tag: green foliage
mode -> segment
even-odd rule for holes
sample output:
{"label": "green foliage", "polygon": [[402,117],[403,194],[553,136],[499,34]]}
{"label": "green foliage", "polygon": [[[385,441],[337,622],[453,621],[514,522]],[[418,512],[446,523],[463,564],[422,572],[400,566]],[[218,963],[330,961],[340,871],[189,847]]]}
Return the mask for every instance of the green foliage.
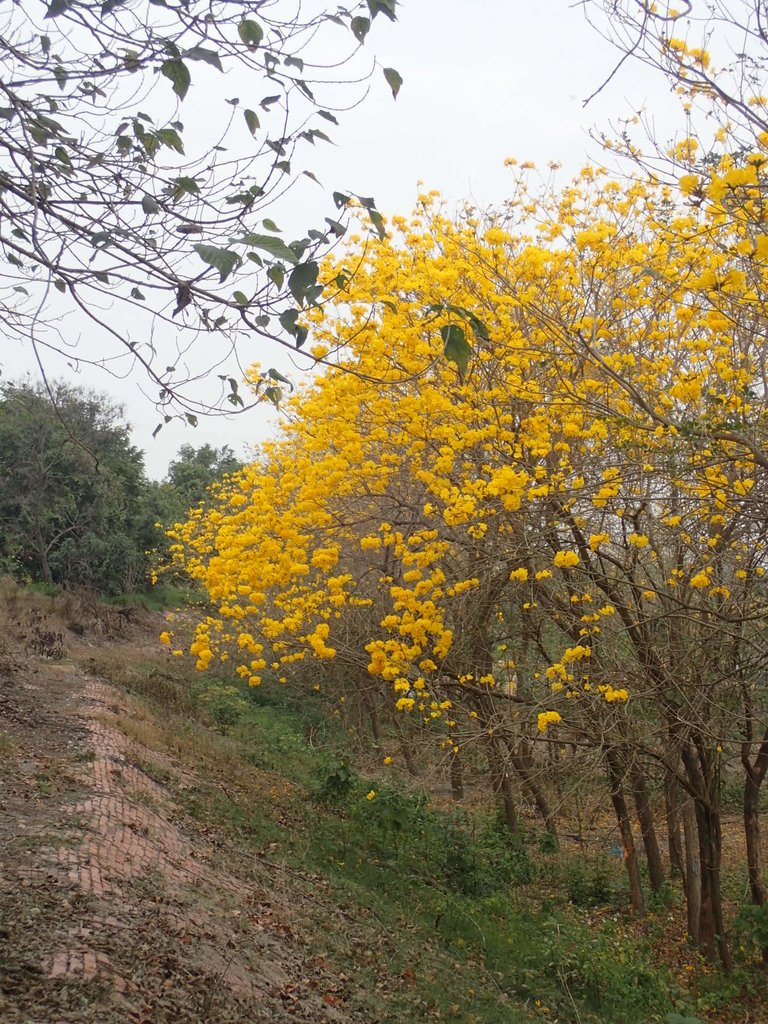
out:
{"label": "green foliage", "polygon": [[240,689],[234,685],[225,684],[219,681],[214,681],[203,689],[199,697],[200,704],[219,732],[224,735],[230,732],[233,727],[241,722],[248,709],[248,702],[242,697]]}
{"label": "green foliage", "polygon": [[142,454],[130,442],[128,427],[122,421],[122,411],[104,396],[63,384],[51,384],[51,390],[27,383],[7,384],[0,388],[0,560],[19,581],[41,582],[51,586],[86,586],[108,594],[140,588],[148,583],[149,563],[147,552],[154,546],[156,511],[153,490],[145,479]]}
{"label": "green foliage", "polygon": [[454,324],[442,327],[440,331],[444,346],[444,357],[456,364],[461,374],[466,372],[471,352],[471,347],[467,341],[464,330],[458,325]]}
{"label": "green foliage", "polygon": [[739,944],[754,955],[762,955],[763,951],[768,949],[768,905],[761,906],[750,904],[742,907],[734,924],[734,930],[739,939]]}
{"label": "green foliage", "polygon": [[315,796],[320,803],[329,804],[335,804],[347,800],[352,792],[360,785],[359,777],[351,767],[348,758],[343,757],[331,766],[330,771],[326,774],[316,792]]}
{"label": "green foliage", "polygon": [[187,511],[206,500],[210,486],[241,469],[243,465],[228,445],[218,448],[205,444],[197,448],[189,444],[185,444],[180,447],[175,459],[170,463],[166,479],[159,487],[164,508],[160,518],[167,525],[184,516]]}
{"label": "green foliage", "polygon": [[[560,864],[558,873],[569,900],[574,906],[587,908],[611,905],[617,897],[617,883],[608,863],[602,858],[592,862],[582,858],[571,858]],[[623,886],[623,875],[619,885]]]}

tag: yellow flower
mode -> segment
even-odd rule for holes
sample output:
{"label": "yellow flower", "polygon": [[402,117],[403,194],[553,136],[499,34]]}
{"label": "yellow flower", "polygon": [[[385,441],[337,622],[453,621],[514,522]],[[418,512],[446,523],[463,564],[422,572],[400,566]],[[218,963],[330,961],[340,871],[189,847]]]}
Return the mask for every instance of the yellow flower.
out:
{"label": "yellow flower", "polygon": [[555,555],[553,561],[555,566],[559,568],[569,568],[578,565],[580,560],[578,554],[574,551],[568,551],[560,550]]}
{"label": "yellow flower", "polygon": [[690,586],[697,589],[701,589],[709,586],[710,582],[708,575],[704,572],[699,572],[692,577],[689,582]]}
{"label": "yellow flower", "polygon": [[377,795],[375,790],[371,789],[366,795],[366,800],[370,801],[374,800],[376,796]]}
{"label": "yellow flower", "polygon": [[547,711],[538,714],[537,727],[538,725],[538,732],[545,733],[550,725],[557,724],[562,721],[560,713],[553,711]]}
{"label": "yellow flower", "polygon": [[160,642],[165,645],[171,645],[171,638],[172,634],[167,631],[160,632],[159,638]]}

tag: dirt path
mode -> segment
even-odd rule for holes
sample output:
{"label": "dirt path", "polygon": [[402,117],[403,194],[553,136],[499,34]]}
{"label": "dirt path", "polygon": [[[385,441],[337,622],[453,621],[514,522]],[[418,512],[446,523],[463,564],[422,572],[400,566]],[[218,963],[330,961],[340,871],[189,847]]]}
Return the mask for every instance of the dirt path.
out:
{"label": "dirt path", "polygon": [[32,658],[0,678],[0,1020],[22,1024],[152,1024],[194,1022],[346,1022],[364,1019],[343,1006],[346,977],[335,975],[300,931],[300,908],[273,889],[268,878],[254,885],[252,871],[240,878],[216,837],[208,839],[186,818],[174,795],[196,781],[171,758],[128,737],[116,724],[131,713],[130,698],[102,680],[89,678],[78,664]]}

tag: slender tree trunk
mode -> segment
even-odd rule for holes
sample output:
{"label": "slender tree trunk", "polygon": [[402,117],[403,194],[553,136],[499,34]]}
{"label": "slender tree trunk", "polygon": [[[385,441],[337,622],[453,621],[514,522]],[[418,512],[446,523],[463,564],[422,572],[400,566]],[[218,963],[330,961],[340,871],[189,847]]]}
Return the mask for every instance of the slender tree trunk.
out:
{"label": "slender tree trunk", "polygon": [[679,874],[684,880],[685,876],[681,835],[681,818],[680,787],[675,775],[671,770],[667,769],[665,776],[665,806],[668,837],[668,848],[670,863],[670,875]]}
{"label": "slender tree trunk", "polygon": [[34,531],[35,539],[35,545],[37,549],[41,573],[44,581],[52,586],[53,579],[48,558],[48,551],[42,533],[42,529],[38,518],[36,514]]}
{"label": "slender tree trunk", "polygon": [[701,893],[701,869],[694,800],[687,797],[681,805],[685,853],[685,867],[683,876],[687,913],[687,927],[689,940],[698,947],[700,943]]}
{"label": "slender tree trunk", "polygon": [[487,747],[492,788],[494,793],[501,798],[505,820],[511,841],[516,842],[519,836],[519,825],[516,807],[509,774],[504,763],[498,744],[493,736],[487,736]]}
{"label": "slender tree trunk", "polygon": [[636,849],[627,805],[623,790],[623,781],[621,767],[616,750],[607,750],[606,755],[612,803],[615,811],[624,849],[624,859],[629,882],[631,906],[634,913],[640,916],[645,916],[645,904]]}
{"label": "slender tree trunk", "polygon": [[398,717],[395,720],[400,742],[400,751],[407,769],[410,775],[415,778],[419,777],[420,773],[413,754],[413,750],[403,727],[402,723]]}
{"label": "slender tree trunk", "polygon": [[382,740],[382,735],[379,714],[377,704],[375,698],[370,692],[365,683],[363,683],[361,690],[362,701],[368,717],[375,746],[379,747]]}
{"label": "slender tree trunk", "polygon": [[556,849],[559,845],[556,819],[542,788],[534,778],[525,758],[516,756],[510,748],[512,763],[529,797],[533,802],[544,824],[546,830],[553,838]]}
{"label": "slender tree trunk", "polygon": [[696,794],[695,805],[701,867],[701,900],[699,945],[703,953],[713,962],[719,957],[725,971],[731,970],[731,960],[725,933],[722,905],[720,872],[721,864],[721,831],[719,810],[717,804],[717,782],[713,777],[702,751],[703,745],[697,744],[696,749],[689,743],[682,751],[683,761],[691,787]]}
{"label": "slender tree trunk", "polygon": [[559,747],[559,744],[553,743],[548,743],[547,749],[550,771],[558,803],[562,805],[564,793],[562,783]]}
{"label": "slender tree trunk", "polygon": [[659,845],[657,839],[653,813],[648,796],[645,778],[641,765],[635,760],[632,767],[631,778],[634,802],[641,831],[648,868],[650,885],[654,893],[658,893],[661,889],[665,879],[665,875]]}
{"label": "slender tree trunk", "polygon": [[752,902],[760,907],[766,903],[766,896],[762,868],[761,843],[761,835],[758,806],[761,781],[759,774],[753,767],[746,771],[743,798],[743,811],[749,885]]}
{"label": "slender tree trunk", "polygon": [[451,792],[453,800],[459,802],[464,799],[464,784],[463,761],[460,753],[452,752],[450,760],[450,770]]}
{"label": "slender tree trunk", "polygon": [[[768,728],[764,733],[756,756],[753,763],[750,756],[750,748],[754,733],[754,719],[750,702],[745,699],[746,737],[742,746],[741,759],[745,774],[743,798],[743,812],[749,883],[752,900],[755,905],[762,906],[767,901],[763,874],[759,809],[760,790],[768,770]],[[764,959],[768,960],[768,948],[764,953]]]}

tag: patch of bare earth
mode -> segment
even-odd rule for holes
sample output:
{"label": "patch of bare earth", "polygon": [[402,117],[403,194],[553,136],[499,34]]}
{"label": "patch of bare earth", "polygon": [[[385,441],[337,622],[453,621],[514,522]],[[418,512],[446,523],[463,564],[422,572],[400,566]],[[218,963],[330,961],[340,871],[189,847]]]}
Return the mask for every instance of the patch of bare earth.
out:
{"label": "patch of bare earth", "polygon": [[101,680],[87,677],[78,665],[28,656],[0,666],[0,1019],[9,1024],[155,1024],[189,1022],[349,1022],[363,1019],[344,1006],[346,978],[337,976],[301,932],[300,908],[291,906],[290,895],[254,880],[253,864],[241,878],[218,841],[209,841],[184,815],[173,795],[195,780],[169,756],[150,749],[117,727],[134,711],[129,697]]}

